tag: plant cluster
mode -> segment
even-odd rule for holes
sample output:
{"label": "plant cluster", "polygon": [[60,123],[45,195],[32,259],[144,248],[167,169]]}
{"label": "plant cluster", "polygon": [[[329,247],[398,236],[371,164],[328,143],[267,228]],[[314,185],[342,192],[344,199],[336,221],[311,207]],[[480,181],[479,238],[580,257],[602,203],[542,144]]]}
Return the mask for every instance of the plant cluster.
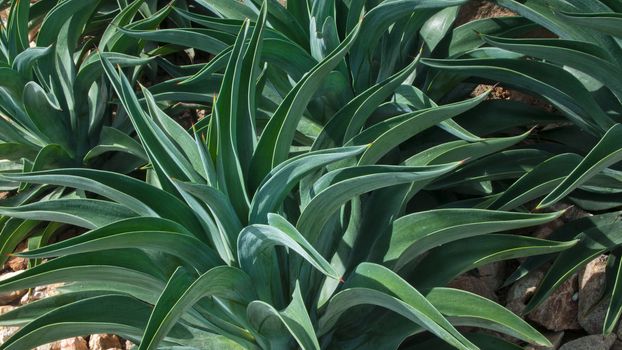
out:
{"label": "plant cluster", "polygon": [[[524,258],[506,285],[553,261],[525,312],[533,310],[566,279],[595,257],[608,253],[608,312],[603,329],[612,333],[622,314],[622,222],[622,173],[616,165],[622,158],[622,3],[618,0],[494,1],[517,16],[482,19],[455,26],[463,0],[291,0],[285,5],[276,0],[38,0],[0,1],[9,13],[0,33],[0,185],[14,194],[0,203],[0,253],[6,258],[23,239],[28,241],[29,270],[0,282],[0,292],[62,282],[61,293],[0,315],[0,324],[21,327],[0,349],[29,349],[55,340],[92,333],[116,333],[138,344],[138,349],[521,349],[507,338],[543,346],[551,345],[546,337],[515,314],[489,299],[446,286],[455,278],[475,268],[501,260]],[[531,238],[524,229],[557,220],[565,211],[549,209],[561,202],[571,203],[596,215],[567,223],[546,239]],[[552,106],[548,109],[471,93],[477,85],[496,83],[530,93]],[[71,227],[83,234],[58,242],[55,236]]]}

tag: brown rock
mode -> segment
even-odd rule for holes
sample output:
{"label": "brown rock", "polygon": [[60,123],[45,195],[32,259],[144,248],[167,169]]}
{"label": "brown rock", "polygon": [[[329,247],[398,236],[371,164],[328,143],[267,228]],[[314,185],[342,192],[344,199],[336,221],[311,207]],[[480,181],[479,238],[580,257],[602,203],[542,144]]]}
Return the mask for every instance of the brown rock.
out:
{"label": "brown rock", "polygon": [[130,341],[128,340],[126,340],[125,343],[125,348],[126,350],[130,350],[134,348],[136,345]]}
{"label": "brown rock", "polygon": [[614,335],[605,336],[599,335],[592,335],[588,336],[585,336],[569,342],[563,345],[559,350],[610,350],[610,349],[616,340],[616,336]]}
{"label": "brown rock", "polygon": [[[0,292],[0,305],[5,305],[17,300],[21,298],[25,293],[26,295],[27,290],[19,290],[15,291]],[[11,272],[0,275],[0,281],[5,280],[12,277],[22,272],[20,271],[16,272]]]}
{"label": "brown rock", "polygon": [[601,334],[603,331],[603,326],[607,311],[609,302],[609,298],[602,299],[605,287],[605,274],[607,263],[607,256],[603,255],[588,263],[582,271],[579,277],[578,322],[589,334]]}
{"label": "brown rock", "polygon": [[[16,271],[25,270],[28,266],[28,259],[14,256],[10,256],[5,264],[4,268],[13,270],[11,271]],[[21,242],[16,248],[14,252],[22,252],[27,251],[27,245],[26,241]]]}
{"label": "brown rock", "polygon": [[61,350],[61,341],[55,341],[57,342],[49,343],[38,347],[34,349],[36,350]]}
{"label": "brown rock", "polygon": [[461,7],[458,17],[454,26],[458,26],[474,20],[486,18],[508,16],[515,16],[516,14],[509,10],[486,1],[477,0],[475,1],[471,1]]}
{"label": "brown rock", "polygon": [[60,342],[61,350],[88,350],[88,345],[86,341],[83,337],[77,337],[73,338],[65,339]]}
{"label": "brown rock", "polygon": [[[581,328],[577,320],[578,303],[572,299],[577,290],[577,276],[576,274],[566,281],[539,306],[527,315],[527,318],[552,331],[572,330]],[[521,315],[529,299],[535,291],[537,286],[545,274],[541,271],[534,271],[515,283],[508,292],[506,307],[515,313]]]}
{"label": "brown rock", "polygon": [[622,341],[618,340],[616,340],[610,350],[622,350]]}
{"label": "brown rock", "polygon": [[552,347],[538,346],[530,345],[525,348],[525,350],[556,350],[560,347],[565,333],[563,332],[555,332],[553,333],[543,333],[551,343],[553,345]]}
{"label": "brown rock", "polygon": [[90,336],[89,343],[89,348],[92,350],[101,350],[118,349],[122,348],[121,342],[118,336],[114,335],[106,334],[96,334]]}
{"label": "brown rock", "polygon": [[[11,337],[19,328],[17,327],[13,327],[3,326],[1,327],[0,328],[0,344],[4,343],[7,339]],[[4,314],[16,308],[13,306],[6,305],[4,306],[0,306],[0,314]]]}
{"label": "brown rock", "polygon": [[480,278],[487,286],[491,290],[496,291],[503,283],[506,272],[506,261],[499,261],[476,268]]}
{"label": "brown rock", "polygon": [[61,287],[64,284],[62,283],[53,284],[44,286],[39,286],[32,289],[20,299],[20,304],[24,304],[42,299],[51,296],[58,294],[57,288]]}
{"label": "brown rock", "polygon": [[493,290],[481,279],[477,277],[466,275],[461,275],[449,283],[448,287],[468,291],[474,293],[494,301],[498,299]]}

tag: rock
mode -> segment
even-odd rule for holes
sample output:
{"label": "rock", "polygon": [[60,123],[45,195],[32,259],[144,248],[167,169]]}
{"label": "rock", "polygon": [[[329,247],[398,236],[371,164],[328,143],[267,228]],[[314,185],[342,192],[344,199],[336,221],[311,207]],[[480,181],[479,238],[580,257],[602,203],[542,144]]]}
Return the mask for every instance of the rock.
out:
{"label": "rock", "polygon": [[90,336],[89,343],[89,348],[92,350],[101,350],[118,349],[122,348],[121,342],[118,336],[114,335],[106,334],[96,334]]}
{"label": "rock", "polygon": [[76,338],[71,338],[62,340],[60,343],[60,350],[88,350],[88,345],[85,339],[81,337],[74,337]]}
{"label": "rock", "polygon": [[448,287],[468,291],[474,293],[494,301],[498,299],[493,290],[481,279],[477,277],[466,275],[461,275],[449,283]]}
{"label": "rock", "polygon": [[[7,339],[11,337],[19,328],[20,327],[13,327],[3,326],[1,327],[0,328],[0,344],[4,343]],[[13,306],[6,305],[4,306],[0,306],[0,314],[4,314],[16,308]]]}
{"label": "rock", "polygon": [[618,340],[616,340],[610,350],[622,350],[622,341]]}
{"label": "rock", "polygon": [[608,336],[596,335],[585,336],[569,342],[561,346],[559,350],[610,350],[610,349],[616,340],[616,336],[612,334]]}
{"label": "rock", "polygon": [[511,16],[515,16],[515,13],[507,9],[498,6],[492,3],[479,0],[475,1],[471,1],[461,7],[458,17],[455,23],[455,27],[477,19],[489,18],[494,17]]}
{"label": "rock", "polygon": [[561,345],[561,343],[565,333],[563,332],[556,332],[552,333],[543,333],[549,340],[553,346],[551,347],[538,346],[530,345],[525,348],[525,350],[558,350]]}
{"label": "rock", "polygon": [[[576,274],[566,281],[539,306],[527,315],[527,318],[552,331],[575,330],[581,328],[577,320],[578,303],[572,299],[577,290],[577,276]],[[506,308],[519,315],[522,313],[529,299],[533,294],[545,274],[539,270],[529,274],[515,283],[508,292]]]}
{"label": "rock", "polygon": [[506,261],[499,261],[479,267],[476,270],[479,275],[480,279],[487,285],[490,290],[495,291],[500,288],[503,283],[506,272]]}
{"label": "rock", "polygon": [[136,345],[130,341],[128,340],[126,340],[125,343],[125,348],[126,350],[130,350],[134,348]]}
{"label": "rock", "polygon": [[[24,270],[28,267],[28,259],[14,256],[10,256],[4,266],[5,269],[9,269],[13,271],[17,271]],[[27,245],[26,241],[22,241],[16,248],[13,252],[22,252],[27,251]]]}
{"label": "rock", "polygon": [[38,347],[33,350],[61,350],[61,341],[57,341],[55,342],[46,344]]}
{"label": "rock", "polygon": [[590,334],[601,334],[603,331],[603,326],[607,311],[610,298],[602,299],[606,282],[605,278],[605,274],[607,263],[607,256],[602,255],[588,263],[582,271],[579,277],[578,320],[579,324]]}
{"label": "rock", "polygon": [[58,294],[57,288],[63,287],[63,283],[50,284],[52,285],[40,286],[36,287],[23,296],[21,300],[20,299],[20,304],[24,304],[39,300],[44,298]]}
{"label": "rock", "polygon": [[[18,290],[16,291],[9,291],[0,293],[0,305],[5,305],[11,303],[16,300],[20,299],[25,293],[26,295],[27,290]],[[2,281],[17,275],[23,271],[18,271],[16,272],[11,272],[0,275],[0,281]]]}

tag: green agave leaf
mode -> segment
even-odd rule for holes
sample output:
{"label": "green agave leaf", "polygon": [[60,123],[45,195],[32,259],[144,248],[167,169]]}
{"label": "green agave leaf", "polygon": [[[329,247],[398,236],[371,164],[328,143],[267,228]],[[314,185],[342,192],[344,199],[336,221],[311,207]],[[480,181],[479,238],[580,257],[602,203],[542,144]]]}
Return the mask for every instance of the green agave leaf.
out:
{"label": "green agave leaf", "polygon": [[455,172],[444,177],[427,186],[427,189],[441,189],[464,185],[481,185],[481,193],[490,194],[492,190],[490,181],[502,179],[512,179],[521,177],[527,172],[540,164],[552,155],[545,151],[534,149],[514,149],[495,153],[486,157],[467,163]]}
{"label": "green agave leaf", "polygon": [[312,149],[320,149],[339,146],[356,135],[364,125],[375,109],[391,95],[413,71],[416,67],[418,63],[418,58],[403,69],[384,81],[369,88],[353,98],[333,116],[323,129],[314,142]]}
{"label": "green agave leaf", "polygon": [[109,23],[105,30],[101,35],[98,47],[103,51],[108,45],[108,49],[109,48],[114,45],[115,38],[117,41],[121,35],[119,33],[118,28],[128,25],[136,15],[139,11],[140,7],[145,3],[145,0],[134,0],[133,2],[121,10]]}
{"label": "green agave leaf", "polygon": [[15,218],[9,218],[3,225],[2,230],[0,233],[0,263],[4,264],[8,259],[20,242],[27,238],[30,233],[39,225],[39,221],[31,220],[23,220]]}
{"label": "green agave leaf", "polygon": [[[200,232],[201,227],[194,215],[187,210],[187,206],[174,196],[144,182],[125,175],[105,171],[85,169],[58,169],[33,173],[4,175],[15,180],[72,187],[91,192],[119,202],[122,205],[144,213],[157,213],[157,215],[148,214],[152,216],[159,216],[172,220],[189,228],[193,232]],[[66,179],[72,179],[68,183]]]}
{"label": "green agave leaf", "polygon": [[426,296],[429,302],[448,318],[453,325],[459,325],[480,327],[494,330],[534,344],[547,347],[552,346],[549,340],[518,316],[500,305],[493,302],[485,298],[469,292],[450,288],[433,288]]}
{"label": "green agave leaf", "polygon": [[[279,329],[281,325],[285,326],[289,334],[295,338],[299,346],[303,349],[320,349],[313,325],[305,307],[300,290],[300,286],[296,282],[296,287],[293,293],[291,302],[283,311],[279,311],[269,304],[261,301],[254,301],[249,304],[247,308],[247,312],[250,323],[257,329],[260,334],[267,334],[268,337],[274,339],[270,346],[286,346],[289,341],[289,337],[283,337]],[[270,318],[276,318],[278,323],[278,327],[271,321]],[[272,334],[278,334],[277,338]]]}
{"label": "green agave leaf", "polygon": [[260,138],[251,163],[250,171],[249,186],[254,189],[273,168],[287,159],[290,147],[294,138],[296,128],[305,110],[308,103],[325,78],[341,61],[353,43],[358,33],[358,28],[352,31],[340,45],[325,59],[308,72],[287,95],[267,124]]}
{"label": "green agave leaf", "polygon": [[[83,335],[85,333],[112,333],[135,337],[139,337],[151,309],[150,305],[144,303],[134,298],[121,295],[104,295],[86,299],[59,307],[26,325],[14,334],[11,338],[1,345],[0,349],[14,350],[21,349],[30,349],[56,340]],[[190,336],[184,328],[179,328],[174,332],[185,337]]]}
{"label": "green agave leaf", "polygon": [[257,269],[255,262],[261,253],[271,247],[278,245],[284,246],[292,250],[302,257],[314,267],[325,275],[335,279],[340,280],[341,276],[335,272],[332,266],[327,262],[298,230],[285,219],[277,214],[268,214],[268,221],[271,226],[258,224],[249,226],[243,229],[238,238],[238,257],[240,265],[245,271],[252,271]]}
{"label": "green agave leaf", "polygon": [[25,85],[23,93],[24,104],[29,117],[38,132],[46,138],[49,143],[56,143],[61,145],[65,151],[72,155],[74,149],[69,142],[70,138],[70,131],[67,118],[53,102],[49,98],[43,88],[34,82],[30,82]]}
{"label": "green agave leaf", "polygon": [[[181,126],[173,124],[176,123],[169,117],[158,107],[152,94],[148,89],[141,87],[151,116],[159,123],[153,125],[150,119],[148,122],[156,137],[160,139],[160,143],[164,146],[171,156],[180,170],[189,178],[197,182],[202,181],[200,176],[207,176],[200,172],[204,169],[201,167],[200,156],[196,150],[192,139]],[[167,132],[169,136],[174,133],[175,136],[166,137]],[[173,141],[179,145],[179,147],[175,147]],[[160,154],[154,154],[155,157]]]}
{"label": "green agave leaf", "polygon": [[404,161],[404,165],[412,166],[447,163],[466,159],[473,160],[496,152],[512,146],[526,139],[530,135],[531,130],[523,134],[509,137],[489,138],[474,142],[469,142],[461,140],[449,142],[432,147],[418,153]]}
{"label": "green agave leaf", "polygon": [[622,244],[622,225],[619,215],[611,218],[610,222],[587,229],[575,237],[579,241],[576,245],[559,254],[553,264],[549,269],[523,312],[528,313],[536,307],[544,300],[562,283],[576,271],[601,254],[611,250]]}
{"label": "green agave leaf", "polygon": [[462,75],[479,76],[489,79],[505,82],[509,84],[519,86],[538,93],[564,112],[570,119],[583,129],[596,135],[600,135],[603,131],[609,129],[614,123],[605,113],[582,84],[573,76],[562,68],[548,63],[533,61],[534,60],[496,59],[447,59],[443,60],[427,59],[422,59],[423,64]]}
{"label": "green agave leaf", "polygon": [[90,199],[59,199],[43,202],[38,202],[17,207],[0,207],[0,214],[18,218],[35,220],[60,222],[90,229],[100,227],[112,222],[132,217],[137,215],[134,211],[128,211],[127,207],[107,201]]}
{"label": "green agave leaf", "polygon": [[20,53],[29,47],[28,32],[28,24],[30,12],[30,4],[26,1],[15,1],[11,4],[11,8],[7,17],[6,30],[8,49],[8,56],[11,61]]}
{"label": "green agave leaf", "polygon": [[103,126],[101,133],[99,143],[95,146],[85,155],[84,160],[85,162],[93,159],[107,152],[121,152],[130,154],[146,162],[148,158],[140,144],[131,137],[115,128]]}
{"label": "green agave leaf", "polygon": [[437,209],[412,214],[401,217],[394,222],[388,250],[384,258],[384,262],[393,265],[393,269],[397,271],[414,260],[422,254],[434,248],[456,240],[491,233],[511,230],[526,227],[540,225],[554,220],[562,215],[564,211],[542,214],[518,213],[476,209]]}
{"label": "green agave leaf", "polygon": [[200,273],[223,263],[211,248],[196,238],[184,228],[178,224],[168,220],[157,218],[138,217],[121,221],[93,230],[82,235],[37,249],[25,252],[21,256],[31,258],[39,258],[59,256],[112,249],[117,249],[138,247],[166,253],[176,256],[196,268]]}
{"label": "green agave leaf", "polygon": [[338,161],[357,156],[365,150],[366,146],[358,147],[346,147],[315,151],[304,154],[290,159],[280,164],[271,171],[258,189],[252,201],[249,218],[249,222],[254,223],[262,223],[267,222],[268,213],[278,210],[283,201],[288,194],[304,176],[316,170]]}
{"label": "green agave leaf", "polygon": [[49,54],[54,50],[52,46],[47,47],[35,47],[31,48],[29,47],[15,57],[12,68],[20,73],[25,80],[32,80],[33,71],[36,62]]}
{"label": "green agave leaf", "polygon": [[622,159],[622,124],[617,124],[610,128],[598,143],[569,175],[550,193],[539,203],[537,208],[545,208],[557,202],[597,173],[611,165],[615,164]]}
{"label": "green agave leaf", "polygon": [[209,208],[214,219],[218,224],[222,232],[224,232],[223,237],[218,237],[222,242],[221,244],[226,245],[233,256],[236,252],[235,244],[238,236],[243,226],[238,218],[229,198],[221,192],[212,187],[206,185],[176,182],[175,183],[182,193],[186,193],[194,197],[204,203]]}
{"label": "green agave leaf", "polygon": [[[606,227],[619,221],[619,212],[603,214],[580,218],[567,223],[553,231],[547,239],[557,241],[569,241],[575,239],[580,239],[585,235],[594,236],[587,231],[594,229],[598,231],[598,227]],[[556,257],[555,253],[547,255],[528,257],[505,282],[504,287],[527,275],[527,273],[536,269]]]}
{"label": "green agave leaf", "polygon": [[462,113],[476,106],[486,98],[487,94],[483,94],[474,98],[468,100],[405,114],[377,124],[367,129],[362,133],[352,139],[351,143],[358,144],[362,142],[371,142],[370,146],[359,160],[359,164],[372,164],[378,161],[391,150],[412,137],[429,128],[435,125]]}
{"label": "green agave leaf", "polygon": [[432,54],[433,58],[455,58],[467,52],[477,48],[483,44],[480,35],[481,34],[509,37],[524,33],[538,26],[525,18],[517,16],[500,17],[481,19],[470,21],[453,29],[452,33],[444,38],[436,48]]}
{"label": "green agave leaf", "polygon": [[353,275],[346,284],[347,288],[335,295],[326,306],[326,310],[319,321],[319,334],[323,335],[330,331],[337,323],[341,315],[349,309],[358,305],[373,305],[383,307],[403,316],[412,322],[416,323],[450,344],[459,349],[476,349],[478,348],[458,332],[425,297],[409,284],[389,269],[376,264],[364,263],[358,266]]}
{"label": "green agave leaf", "polygon": [[[361,91],[368,86],[367,81],[373,78],[368,76],[369,67],[372,55],[370,51],[375,49],[381,37],[390,26],[399,21],[412,15],[412,13],[428,9],[441,8],[464,4],[465,0],[406,0],[402,1],[388,0],[379,4],[365,14],[361,24],[361,32],[358,40],[350,56],[350,62],[352,74],[355,78],[355,90]],[[358,11],[353,11],[352,14],[357,21],[359,16]]]}
{"label": "green agave leaf", "polygon": [[568,249],[576,244],[576,240],[565,242],[548,241],[529,237],[514,235],[490,234],[484,240],[479,237],[473,237],[451,242],[431,250],[414,268],[408,268],[408,279],[419,289],[424,291],[436,287],[443,286],[459,275],[467,271],[491,262],[515,258],[558,252]]}
{"label": "green agave leaf", "polygon": [[621,49],[614,39],[610,36],[602,34],[593,30],[586,26],[579,26],[572,23],[558,13],[560,12],[571,11],[602,12],[611,10],[610,8],[602,2],[576,3],[571,4],[557,0],[549,3],[545,3],[535,0],[528,0],[522,3],[514,0],[498,0],[499,5],[507,8],[541,25],[561,38],[577,40],[591,43],[595,43],[612,53],[612,59],[620,63],[619,55]]}
{"label": "green agave leaf", "polygon": [[425,24],[421,27],[420,34],[426,44],[426,49],[431,52],[447,34],[449,30],[451,30],[454,22],[457,17],[460,7],[458,6],[453,6],[441,10],[428,19]]}
{"label": "green agave leaf", "polygon": [[105,290],[130,294],[149,302],[154,302],[154,291],[161,291],[164,287],[164,277],[158,266],[154,265],[153,260],[143,252],[137,249],[127,249],[123,250],[111,250],[71,255],[57,258],[44,263],[10,278],[3,280],[0,284],[0,291],[10,291],[24,289],[61,282],[65,283],[74,282],[103,283]]}
{"label": "green agave leaf", "polygon": [[[368,169],[368,174],[364,173],[345,178],[332,184],[328,182],[328,186],[316,195],[303,210],[296,225],[299,230],[311,244],[319,244],[321,231],[323,227],[330,218],[340,207],[353,198],[368,192],[387,187],[402,184],[409,184],[429,181],[455,169],[460,163],[454,163],[446,165],[433,166],[410,172],[408,167],[403,167],[404,172],[399,172],[400,167],[395,167],[391,170],[381,166]],[[353,170],[361,170],[354,166]]]}
{"label": "green agave leaf", "polygon": [[65,293],[46,297],[42,299],[22,305],[19,307],[0,315],[0,325],[5,326],[21,326],[31,322],[43,315],[53,311],[65,305],[73,303],[82,300],[104,295],[112,295],[114,294],[106,291],[88,291],[84,292]]}
{"label": "green agave leaf", "polygon": [[228,299],[246,305],[253,297],[253,287],[250,279],[244,272],[238,269],[226,266],[218,266],[197,277],[180,267],[175,272],[171,277],[151,313],[138,350],[156,349],[160,343],[183,315],[187,311],[201,299],[208,296]]}
{"label": "green agave leaf", "polygon": [[488,206],[489,209],[510,210],[538,197],[545,195],[558,185],[564,178],[568,174],[581,162],[581,157],[575,154],[566,153],[557,155],[543,162],[517,180],[506,190]]}
{"label": "green agave leaf", "polygon": [[563,19],[577,26],[590,28],[604,33],[619,37],[622,37],[622,14],[618,13],[587,13],[567,12],[561,11],[557,13],[562,16]]}
{"label": "green agave leaf", "polygon": [[180,28],[170,29],[146,30],[135,30],[119,28],[119,31],[128,36],[134,38],[152,41],[168,43],[187,47],[191,47],[213,54],[217,54],[228,48],[233,39],[230,35],[210,30],[196,29],[191,28],[187,29]]}
{"label": "green agave leaf", "polygon": [[103,73],[103,67],[101,63],[101,56],[105,56],[113,65],[117,65],[121,67],[130,67],[144,65],[149,63],[155,59],[152,57],[137,57],[125,54],[114,52],[95,52],[87,57],[81,65],[75,79],[74,88],[77,94],[87,95],[91,85],[99,79]]}
{"label": "green agave leaf", "polygon": [[[213,110],[217,136],[217,155],[215,159],[218,165],[217,170],[220,185],[225,193],[229,195],[239,217],[247,217],[250,204],[244,175],[248,170],[256,143],[254,110],[255,106],[255,82],[260,51],[259,43],[263,36],[263,30],[267,14],[267,5],[263,5],[257,24],[251,36],[248,46],[245,51],[244,44],[249,33],[249,22],[245,21],[235,42],[229,62],[223,78],[223,82]],[[246,84],[242,84],[242,73],[247,81]]]}
{"label": "green agave leaf", "polygon": [[611,79],[611,76],[622,76],[622,70],[611,62],[610,54],[607,51],[596,45],[588,43],[576,41],[555,39],[512,39],[490,36],[482,36],[483,40],[487,43],[503,49],[517,52],[549,61],[577,69],[595,78],[612,89],[618,98],[622,99],[622,81],[618,79]]}

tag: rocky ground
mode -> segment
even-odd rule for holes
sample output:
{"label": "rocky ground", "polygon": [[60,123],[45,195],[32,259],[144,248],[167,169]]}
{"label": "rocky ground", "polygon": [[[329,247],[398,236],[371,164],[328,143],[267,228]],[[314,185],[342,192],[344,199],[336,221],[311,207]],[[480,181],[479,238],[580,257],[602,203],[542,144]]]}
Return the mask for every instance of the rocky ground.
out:
{"label": "rocky ground", "polygon": [[[551,348],[536,347],[525,344],[524,349],[529,350],[557,349],[562,350],[622,350],[622,325],[618,325],[617,332],[609,336],[602,336],[603,324],[609,299],[602,299],[605,288],[605,270],[608,259],[603,255],[593,260],[564,283],[536,309],[523,317],[541,331],[555,346]],[[512,273],[512,262],[498,262],[477,269],[459,277],[450,283],[451,287],[470,291],[501,303],[516,314],[520,315],[545,273],[549,266],[544,266],[540,269],[529,274],[512,285],[508,288],[502,288],[503,281]],[[530,233],[533,237],[545,238],[557,227],[564,223],[584,216],[592,215],[572,207],[562,218],[548,225],[542,226]]]}

